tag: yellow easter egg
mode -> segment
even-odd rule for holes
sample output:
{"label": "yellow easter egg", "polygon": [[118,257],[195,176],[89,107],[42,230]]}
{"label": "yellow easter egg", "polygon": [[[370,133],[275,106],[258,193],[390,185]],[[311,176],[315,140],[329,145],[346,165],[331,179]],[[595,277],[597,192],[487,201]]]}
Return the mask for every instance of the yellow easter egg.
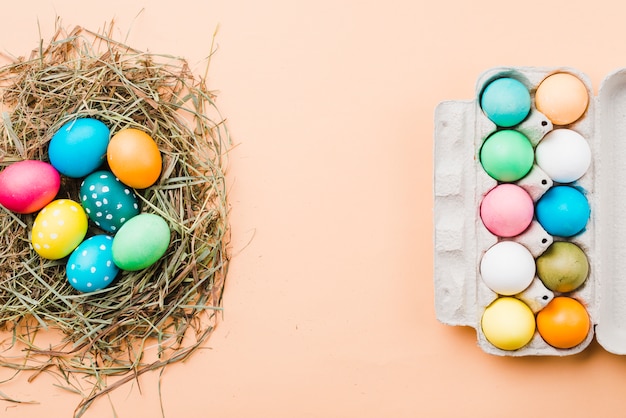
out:
{"label": "yellow easter egg", "polygon": [[68,199],[58,199],[50,203],[41,210],[34,221],[31,236],[31,242],[34,249],[41,257],[48,259],[54,260],[62,258],[70,254],[82,241],[86,234],[88,225],[87,216],[80,204]]}
{"label": "yellow easter egg", "polygon": [[511,297],[500,297],[485,309],[482,317],[481,324],[483,332],[487,340],[496,347],[505,350],[516,350],[526,345],[532,338],[534,334],[536,325],[534,315],[530,308],[521,300]]}

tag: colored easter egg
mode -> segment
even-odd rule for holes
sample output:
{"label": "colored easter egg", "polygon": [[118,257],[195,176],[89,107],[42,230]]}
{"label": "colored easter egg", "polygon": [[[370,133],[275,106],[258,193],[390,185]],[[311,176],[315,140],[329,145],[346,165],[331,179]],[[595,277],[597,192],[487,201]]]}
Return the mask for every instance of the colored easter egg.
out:
{"label": "colored easter egg", "polygon": [[530,112],[531,98],[528,89],[519,81],[513,78],[507,77],[503,77],[495,80],[489,83],[483,91],[480,100],[481,107],[486,116],[497,125],[503,127],[511,127],[518,124],[523,121]]}
{"label": "colored easter egg", "polygon": [[66,267],[66,273],[68,281],[72,287],[81,292],[91,292],[103,289],[110,285],[120,270],[113,262],[112,255],[112,248],[113,238],[107,235],[95,235],[83,241],[70,255]]}
{"label": "colored easter egg", "polygon": [[501,241],[489,248],[482,257],[480,264],[480,274],[484,282],[490,289],[499,294],[509,296],[517,294],[525,290],[531,283],[534,278],[536,270],[535,262],[534,258],[528,249],[519,243],[512,241]]}
{"label": "colored easter egg", "polygon": [[103,123],[93,118],[79,118],[65,123],[51,138],[48,151],[51,164],[62,174],[74,178],[80,178],[94,171],[103,163],[109,141],[110,129]]}
{"label": "colored easter egg", "polygon": [[53,200],[58,192],[60,187],[60,176],[56,169],[51,165],[45,162],[36,160],[24,160],[10,165],[0,172],[0,204],[11,211],[24,214],[33,213],[41,209]]}
{"label": "colored easter egg", "polygon": [[538,313],[536,319],[537,329],[544,341],[554,347],[564,349],[572,348],[581,343],[586,339],[591,327],[591,321],[588,313],[584,305],[577,300],[566,296],[560,296],[554,298],[549,304]]}
{"label": "colored easter egg", "polygon": [[589,273],[589,263],[585,253],[581,248],[572,242],[562,241],[557,241],[552,243],[548,249],[536,259],[537,275],[548,289],[562,293],[570,292],[575,290],[585,282]]}
{"label": "colored easter egg", "polygon": [[570,186],[561,185],[550,188],[538,201],[535,208],[536,217],[541,226],[551,235],[563,237],[571,237],[583,231],[588,221],[590,214],[590,206],[584,194],[577,189]]}
{"label": "colored easter egg", "polygon": [[148,134],[140,130],[132,128],[128,128],[120,131],[112,137],[107,150],[107,161],[112,172],[125,184],[133,188],[142,189],[146,188],[154,184],[160,175],[162,166],[162,160],[160,152],[156,143]]}
{"label": "colored easter egg", "polygon": [[561,183],[569,183],[577,180],[585,174],[589,167],[591,162],[591,149],[584,137],[575,131],[568,129],[555,129],[544,136],[537,146],[535,152],[535,156],[537,164],[553,181]]}
{"label": "colored easter egg", "polygon": [[170,239],[170,230],[166,221],[158,215],[146,213],[142,213],[132,218],[122,225],[114,237],[112,250],[114,263],[122,270],[133,271],[140,270],[148,267],[160,259],[165,253],[169,245]]}
{"label": "colored easter egg", "polygon": [[498,131],[487,138],[480,149],[480,161],[483,168],[490,176],[499,181],[504,182],[511,182],[516,181],[522,178],[531,170],[534,160],[534,150],[532,145],[528,138],[523,134],[515,130],[506,129]]}
{"label": "colored easter egg", "polygon": [[97,171],[86,177],[81,184],[80,189],[80,197],[82,205],[91,220],[99,227],[108,232],[114,233],[129,219],[140,213],[139,200],[133,190],[124,184],[109,171]]}
{"label": "colored easter egg", "polygon": [[534,211],[534,204],[529,194],[522,188],[516,185],[504,183],[495,187],[488,192],[483,199],[480,206],[480,216],[483,223],[487,229],[495,235],[501,237],[512,237],[520,234],[527,229],[533,219]]}
{"label": "colored easter egg", "polygon": [[579,119],[585,112],[588,106],[589,100],[589,94],[585,85],[579,78],[571,74],[565,73],[556,73],[549,76],[542,81],[537,88],[535,95],[535,103],[538,110],[545,115],[555,125],[567,125],[572,123]]}
{"label": "colored easter egg", "polygon": [[53,201],[44,207],[36,217],[32,227],[31,238],[33,248],[41,257],[54,260],[62,258],[68,255],[81,243],[87,232],[87,217],[81,205],[69,199],[59,199]]}
{"label": "colored easter egg", "polygon": [[487,307],[484,312],[481,319],[481,328],[487,340],[496,347],[505,350],[516,350],[523,347],[530,342],[533,337],[536,326],[535,318],[531,309],[523,302],[516,298],[510,297],[500,297]]}

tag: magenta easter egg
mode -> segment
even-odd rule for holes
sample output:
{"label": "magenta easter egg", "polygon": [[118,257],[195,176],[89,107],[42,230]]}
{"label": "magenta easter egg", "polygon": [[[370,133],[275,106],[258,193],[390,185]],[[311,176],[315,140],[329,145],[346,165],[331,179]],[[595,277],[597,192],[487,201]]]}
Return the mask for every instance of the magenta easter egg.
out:
{"label": "magenta easter egg", "polygon": [[9,210],[18,213],[24,214],[36,212],[41,209],[53,200],[58,192],[60,187],[60,175],[56,169],[50,164],[39,160],[24,160],[10,165],[0,173],[0,204]]}

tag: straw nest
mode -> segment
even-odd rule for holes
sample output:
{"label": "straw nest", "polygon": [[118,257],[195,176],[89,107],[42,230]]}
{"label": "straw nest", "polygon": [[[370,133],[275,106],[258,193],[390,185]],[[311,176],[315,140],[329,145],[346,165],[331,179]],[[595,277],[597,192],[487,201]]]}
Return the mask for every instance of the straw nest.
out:
{"label": "straw nest", "polygon": [[[65,259],[54,261],[42,259],[31,249],[29,234],[35,215],[16,215],[0,207],[0,323],[4,336],[24,356],[0,357],[0,365],[35,375],[44,370],[62,378],[66,389],[80,393],[82,399],[75,412],[79,417],[95,399],[147,371],[161,369],[171,363],[184,360],[205,342],[216,325],[228,263],[227,247],[228,235],[226,189],[224,176],[228,134],[204,79],[194,76],[184,59],[139,51],[111,38],[112,25],[105,31],[94,33],[79,26],[70,32],[60,27],[47,45],[43,42],[28,58],[11,58],[8,64],[0,68],[0,95],[3,107],[0,146],[0,169],[23,159],[47,160],[47,143],[62,124],[77,117],[92,117],[104,122],[113,134],[123,128],[133,127],[146,131],[156,140],[163,158],[162,175],[155,185],[137,192],[142,202],[142,212],[156,213],[166,219],[171,229],[171,242],[165,255],[152,267],[136,272],[121,272],[111,287],[91,294],[80,294],[69,285],[65,276]],[[63,178],[58,198],[78,199],[79,180]],[[37,344],[42,331],[51,329],[61,336],[55,343]],[[155,355],[143,355],[148,347],[154,347]],[[88,234],[103,233],[91,225]],[[88,390],[83,389],[85,380],[92,384]]]}

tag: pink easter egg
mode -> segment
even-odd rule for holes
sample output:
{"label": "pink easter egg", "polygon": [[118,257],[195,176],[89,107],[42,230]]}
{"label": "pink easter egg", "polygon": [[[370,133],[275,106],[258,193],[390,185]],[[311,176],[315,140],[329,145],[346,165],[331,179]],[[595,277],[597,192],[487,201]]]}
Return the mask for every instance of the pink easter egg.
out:
{"label": "pink easter egg", "polygon": [[18,213],[24,214],[36,212],[44,207],[54,199],[59,190],[61,181],[59,172],[51,164],[38,160],[24,160],[10,165],[0,173],[0,204],[9,210]]}
{"label": "pink easter egg", "polygon": [[528,193],[522,188],[514,184],[506,183],[497,186],[490,190],[483,199],[480,206],[480,216],[485,227],[493,234],[500,237],[512,237],[520,234],[529,226],[533,218],[534,212],[534,207],[532,199]]}

